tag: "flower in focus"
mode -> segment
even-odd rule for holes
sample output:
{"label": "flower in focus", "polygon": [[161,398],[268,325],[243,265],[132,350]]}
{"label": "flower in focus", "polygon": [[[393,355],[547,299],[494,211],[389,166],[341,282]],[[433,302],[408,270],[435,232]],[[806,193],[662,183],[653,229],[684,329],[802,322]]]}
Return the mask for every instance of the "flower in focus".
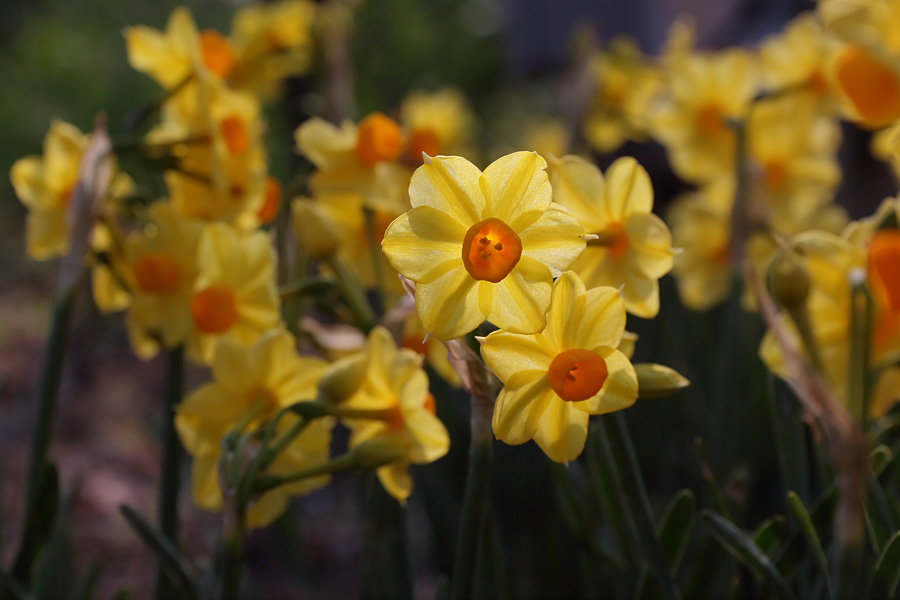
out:
{"label": "flower in focus", "polygon": [[452,339],[468,333],[486,319],[501,328],[520,333],[534,333],[544,327],[553,273],[567,268],[584,250],[583,226],[568,210],[552,202],[550,185],[545,171],[546,163],[537,153],[517,152],[496,160],[483,172],[462,157],[431,157],[415,173],[410,184],[410,193],[413,209],[397,218],[388,228],[381,246],[393,267],[404,276],[416,282],[415,303],[422,325],[441,339]]}
{"label": "flower in focus", "polygon": [[242,237],[229,225],[218,223],[206,226],[199,240],[197,254],[197,278],[188,304],[194,331],[189,339],[188,351],[197,360],[208,363],[213,359],[216,341],[224,336],[244,345],[250,345],[265,331],[278,325],[280,319],[278,294],[275,285],[274,267],[275,259],[269,235],[261,231]]}
{"label": "flower in focus", "polygon": [[616,289],[609,287],[598,287],[586,291],[583,282],[572,272],[566,272],[553,283],[552,299],[545,329],[534,335],[521,335],[498,330],[482,340],[481,352],[486,363],[504,384],[494,408],[493,429],[497,438],[509,444],[521,444],[533,439],[552,461],[565,463],[578,457],[584,448],[590,415],[608,413],[633,405],[638,395],[637,377],[629,359],[617,349],[623,337],[626,317],[624,304]]}
{"label": "flower in focus", "polygon": [[337,192],[352,192],[362,196],[366,207],[377,210],[402,212],[408,208],[407,190],[411,170],[398,162],[404,150],[405,140],[402,131],[397,123],[382,113],[373,113],[356,125],[346,120],[339,128],[317,117],[305,121],[294,133],[298,150],[315,165],[316,171],[311,178],[310,185],[314,194]]}
{"label": "flower in focus", "polygon": [[356,448],[363,444],[378,440],[398,457],[392,461],[378,468],[375,472],[386,491],[403,503],[411,492],[412,482],[408,472],[409,464],[424,464],[433,462],[448,453],[450,439],[445,427],[435,415],[435,402],[428,390],[428,378],[421,366],[421,360],[417,353],[405,348],[398,349],[388,331],[382,327],[375,327],[367,339],[365,373],[357,389],[340,404],[344,408],[381,413],[381,418],[356,418],[346,420],[351,429],[350,448]]}
{"label": "flower in focus", "polygon": [[598,235],[600,239],[589,241],[583,254],[570,267],[591,287],[604,286],[623,287],[622,293],[627,311],[643,318],[653,318],[659,311],[659,294],[658,279],[672,269],[671,234],[663,221],[652,213],[653,191],[648,174],[633,158],[624,157],[615,161],[604,176],[596,166],[576,156],[568,156],[551,160],[549,172],[554,201],[566,207],[583,223],[586,233]]}
{"label": "flower in focus", "polygon": [[[222,439],[241,420],[247,421],[251,430],[272,417],[281,409],[297,402],[316,399],[318,381],[327,366],[324,360],[298,356],[293,336],[283,330],[273,329],[262,335],[251,347],[245,347],[226,338],[219,340],[212,365],[213,382],[202,386],[187,397],[178,409],[175,419],[177,432],[185,448],[193,457],[191,480],[194,499],[197,505],[208,510],[222,510],[223,497],[218,478],[218,468]],[[328,457],[332,418],[320,418],[312,421],[277,457],[264,473],[273,475],[284,474],[324,462]],[[251,527],[265,527],[284,511],[289,496],[305,493],[328,483],[327,476],[306,479],[272,489],[249,506],[247,524]],[[288,429],[298,418],[288,413],[280,420],[278,431]]]}

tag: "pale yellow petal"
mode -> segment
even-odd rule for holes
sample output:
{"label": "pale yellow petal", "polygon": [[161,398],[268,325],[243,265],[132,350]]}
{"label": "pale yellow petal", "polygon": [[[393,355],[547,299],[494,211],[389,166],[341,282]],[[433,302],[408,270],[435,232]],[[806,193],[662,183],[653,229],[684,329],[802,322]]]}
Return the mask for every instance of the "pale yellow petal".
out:
{"label": "pale yellow petal", "polygon": [[659,313],[659,288],[658,281],[629,271],[628,270],[622,290],[622,295],[627,313],[643,318],[653,318]]}
{"label": "pale yellow petal", "polygon": [[576,346],[577,332],[582,326],[586,302],[586,292],[584,284],[574,272],[566,271],[553,284],[550,309],[547,315],[547,325],[543,333],[551,343],[554,353]]}
{"label": "pale yellow petal", "polygon": [[447,340],[462,336],[481,324],[485,318],[478,306],[477,282],[469,275],[464,266],[460,265],[430,283],[416,285],[415,302],[420,320],[425,330],[431,332],[440,339]]}
{"label": "pale yellow petal", "polygon": [[504,388],[498,396],[494,409],[492,424],[495,437],[508,444],[515,445],[525,443],[534,437],[541,416],[550,402],[560,401],[552,389],[546,377],[541,377],[528,384],[514,390]]}
{"label": "pale yellow petal", "polygon": [[428,283],[447,272],[452,266],[461,264],[462,244],[467,230],[447,214],[429,206],[419,206],[402,215],[392,222],[385,233],[382,248],[393,268],[406,277],[419,283]]}
{"label": "pale yellow petal", "polygon": [[195,458],[192,466],[191,479],[191,484],[194,501],[198,506],[207,510],[216,511],[221,510],[223,501],[217,475],[217,460],[210,458]]}
{"label": "pale yellow petal", "polygon": [[503,383],[508,386],[510,381],[517,372],[535,370],[546,372],[557,350],[544,343],[535,336],[509,333],[502,331],[495,331],[486,337],[481,345],[481,354],[486,363]]}
{"label": "pale yellow petal", "polygon": [[10,179],[17,196],[24,206],[30,209],[38,208],[47,204],[45,199],[48,193],[45,181],[45,175],[43,163],[40,157],[32,156],[17,160],[13,165],[10,172]]}
{"label": "pale yellow petal", "polygon": [[640,270],[642,274],[650,278],[657,279],[669,272],[673,265],[672,238],[668,228],[662,220],[656,214],[631,214],[624,225],[629,241],[629,250],[628,259],[632,266]]}
{"label": "pale yellow petal", "polygon": [[395,462],[381,467],[376,470],[377,477],[387,492],[404,505],[412,490],[412,481],[408,471],[408,465],[403,462]]}
{"label": "pale yellow petal", "polygon": [[608,209],[612,217],[620,223],[624,222],[627,216],[635,213],[642,214],[648,213],[652,210],[653,198],[653,189],[649,176],[644,168],[634,159],[630,157],[621,157],[614,162],[606,172]]}
{"label": "pale yellow petal", "polygon": [[249,506],[247,512],[247,524],[248,528],[263,528],[271,524],[276,518],[282,514],[287,507],[288,497],[282,488],[277,488],[255,499]]}
{"label": "pale yellow petal", "polygon": [[226,388],[229,392],[238,393],[248,391],[253,388],[256,382],[255,374],[250,366],[246,348],[226,337],[221,337],[216,343],[212,370],[215,380]]}
{"label": "pale yellow petal", "polygon": [[553,201],[566,207],[579,219],[584,222],[587,229],[592,230],[600,226],[603,219],[597,210],[600,199],[604,197],[605,191],[605,181],[601,172],[595,165],[578,156],[568,155],[560,159],[550,158],[549,175],[553,191]]}
{"label": "pale yellow petal", "polygon": [[617,347],[622,337],[625,325],[626,318],[624,302],[616,289],[604,286],[591,289],[587,291],[584,318],[577,332],[577,342],[576,347],[589,349],[600,345],[613,347]]}
{"label": "pale yellow petal", "polygon": [[522,256],[534,259],[546,265],[554,272],[564,271],[581,255],[585,248],[585,242],[581,237],[585,232],[584,228],[580,222],[564,208],[551,204],[551,208],[545,212],[535,221],[518,233],[523,247]]}
{"label": "pale yellow petal", "polygon": [[493,296],[491,311],[485,318],[498,327],[510,332],[527,334],[536,333],[544,328],[546,321],[545,316],[550,303],[552,277],[548,268],[540,262],[523,256],[513,270],[499,283],[491,285]]}
{"label": "pale yellow petal", "polygon": [[446,214],[463,226],[467,228],[482,220],[485,207],[485,199],[479,186],[480,170],[474,165],[462,157],[449,157],[439,156],[431,158],[414,172],[409,185],[409,196],[413,207],[428,206]]}
{"label": "pale yellow petal", "polygon": [[583,450],[587,436],[587,431],[589,415],[575,408],[572,403],[564,401],[557,397],[553,397],[549,402],[541,417],[533,439],[549,458],[557,462],[564,463],[577,458]]}
{"label": "pale yellow petal", "polygon": [[529,225],[534,218],[527,215],[546,210],[552,199],[552,191],[546,171],[546,162],[537,152],[523,152],[511,153],[495,161],[487,167],[479,181],[486,203],[486,214],[505,222],[517,231]]}

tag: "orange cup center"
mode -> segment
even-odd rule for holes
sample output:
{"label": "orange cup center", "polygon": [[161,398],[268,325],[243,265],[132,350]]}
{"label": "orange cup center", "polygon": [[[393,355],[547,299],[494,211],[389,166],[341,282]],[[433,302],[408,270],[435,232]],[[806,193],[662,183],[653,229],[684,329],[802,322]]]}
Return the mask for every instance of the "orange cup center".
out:
{"label": "orange cup center", "polygon": [[179,264],[168,254],[161,252],[148,252],[138,257],[134,264],[133,270],[137,285],[142,291],[152,294],[165,294],[170,293],[178,287],[181,277],[181,270]]}
{"label": "orange cup center", "polygon": [[423,152],[429,156],[435,156],[441,153],[441,143],[436,133],[431,128],[414,128],[409,132],[407,146],[407,157],[412,163],[421,164],[423,161]]}
{"label": "orange cup center", "polygon": [[873,55],[863,47],[855,44],[846,44],[839,50],[835,59],[835,70],[836,82],[843,93],[852,104],[865,124],[874,127],[888,124],[900,116],[900,74]]}
{"label": "orange cup center", "polygon": [[597,354],[591,351],[583,349],[572,349],[561,352],[553,359],[548,370],[548,377],[551,387],[562,400],[569,402],[577,402],[587,400],[599,392],[608,376],[608,370],[605,360]]}
{"label": "orange cup center", "polygon": [[488,218],[470,227],[464,239],[462,250],[462,259],[466,269],[474,279],[497,283],[504,279],[512,270],[521,258],[522,246],[520,238],[508,225],[496,218]]}
{"label": "orange cup center", "polygon": [[404,142],[403,136],[398,124],[382,113],[373,113],[367,117],[359,124],[355,149],[355,153],[360,162],[367,166],[373,166],[378,162],[394,160],[400,156],[403,150]]}
{"label": "orange cup center", "polygon": [[231,115],[222,120],[219,124],[221,133],[231,156],[245,153],[249,146],[249,135],[243,121],[237,115]]}
{"label": "orange cup center", "polygon": [[235,60],[234,52],[228,39],[219,32],[212,30],[205,30],[199,34],[199,41],[202,59],[205,66],[212,72],[221,77],[225,77],[230,73],[234,66]]}
{"label": "orange cup center", "polygon": [[696,112],[696,125],[700,132],[706,135],[711,136],[720,134],[728,130],[724,118],[722,111],[718,105],[714,104],[705,104]]}
{"label": "orange cup center", "polygon": [[257,213],[257,216],[262,223],[268,223],[274,220],[277,215],[279,209],[281,198],[281,186],[277,179],[268,175],[265,185],[265,192],[263,204]]}
{"label": "orange cup center", "polygon": [[233,290],[227,286],[215,285],[206,288],[194,294],[190,302],[190,310],[196,329],[205,334],[220,334],[230,329],[238,318],[237,304]]}

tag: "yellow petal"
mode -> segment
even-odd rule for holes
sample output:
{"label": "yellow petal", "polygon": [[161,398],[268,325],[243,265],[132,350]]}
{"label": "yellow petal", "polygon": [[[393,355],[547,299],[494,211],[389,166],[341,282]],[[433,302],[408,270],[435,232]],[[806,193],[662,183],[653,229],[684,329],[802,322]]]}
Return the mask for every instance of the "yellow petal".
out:
{"label": "yellow petal", "polygon": [[425,329],[444,341],[462,336],[477,327],[485,318],[478,307],[477,281],[471,278],[463,265],[460,264],[431,283],[416,285],[415,302],[420,321]]}
{"label": "yellow petal", "polygon": [[546,372],[555,353],[555,349],[532,335],[515,334],[501,331],[496,331],[487,336],[481,344],[481,354],[486,363],[502,382],[508,386],[511,379],[517,372],[536,370]]}
{"label": "yellow petal", "polygon": [[529,384],[514,390],[504,388],[498,396],[494,409],[492,424],[494,433],[497,438],[508,444],[515,445],[521,444],[533,439],[541,416],[550,402],[560,401],[552,389],[546,377],[542,377]]}
{"label": "yellow petal", "polygon": [[581,328],[585,309],[585,286],[578,276],[572,271],[566,271],[553,284],[550,308],[547,315],[547,325],[543,333],[552,344],[552,351],[557,352],[574,347],[578,329]]}
{"label": "yellow petal", "polygon": [[517,231],[526,228],[534,218],[525,215],[543,212],[548,208],[552,199],[552,192],[546,172],[546,161],[535,152],[516,152],[500,158],[489,165],[482,175],[479,183],[487,203],[486,213],[506,223]]}
{"label": "yellow petal", "polygon": [[192,490],[195,503],[204,509],[216,511],[221,509],[223,501],[217,475],[217,458],[195,458],[192,467],[191,478]]}
{"label": "yellow petal", "polygon": [[634,214],[629,216],[624,225],[629,241],[629,267],[639,270],[644,275],[653,279],[658,279],[670,271],[673,264],[673,258],[671,234],[663,221],[657,215],[650,214]]}
{"label": "yellow petal", "polygon": [[564,271],[581,255],[585,248],[585,242],[581,237],[585,232],[581,222],[563,208],[552,205],[550,209],[543,213],[539,218],[526,228],[520,231],[519,235],[523,248],[522,255],[534,259],[546,265],[554,272]]}
{"label": "yellow petal", "polygon": [[624,303],[615,288],[607,287],[598,287],[587,290],[584,318],[577,332],[577,342],[576,347],[589,349],[598,346],[604,346],[617,347],[622,337],[626,319]]}
{"label": "yellow petal", "polygon": [[553,192],[553,201],[570,209],[574,215],[584,222],[587,229],[592,231],[599,227],[603,219],[597,210],[599,201],[605,197],[605,182],[601,171],[593,164],[578,156],[569,155],[560,159],[550,158],[550,165],[549,174]]}
{"label": "yellow petal", "polygon": [[263,528],[271,524],[276,518],[282,514],[287,507],[288,496],[281,487],[264,494],[251,503],[247,511],[247,524],[248,528]]}
{"label": "yellow petal", "polygon": [[627,216],[635,213],[642,214],[648,213],[652,210],[653,196],[652,184],[646,170],[631,157],[621,157],[614,162],[606,172],[607,188],[607,203],[610,216],[616,221],[623,223]]}
{"label": "yellow petal", "polygon": [[428,206],[446,214],[466,228],[482,220],[485,207],[485,199],[479,186],[480,170],[473,164],[461,157],[447,157],[440,156],[432,158],[414,172],[409,185],[409,196],[413,207]]}
{"label": "yellow petal", "polygon": [[404,415],[405,425],[417,442],[410,450],[408,456],[411,463],[418,464],[425,464],[433,462],[441,458],[448,452],[450,443],[449,434],[441,421],[434,415],[423,408],[408,415]]}
{"label": "yellow petal", "polygon": [[376,471],[377,477],[387,492],[402,504],[406,505],[406,500],[410,494],[412,489],[412,482],[407,469],[407,464],[402,462],[394,462],[379,468]]}
{"label": "yellow petal", "polygon": [[406,277],[420,283],[428,283],[447,272],[452,266],[460,264],[463,240],[467,229],[445,213],[429,206],[419,206],[402,215],[392,222],[385,233],[382,248],[393,268]]}
{"label": "yellow petal", "polygon": [[629,271],[626,275],[625,281],[622,291],[622,295],[627,312],[642,318],[653,318],[659,313],[659,287],[657,281]]}
{"label": "yellow petal", "polygon": [[486,317],[490,322],[507,331],[527,334],[536,333],[544,328],[546,321],[545,316],[550,303],[552,277],[548,268],[540,262],[523,256],[513,270],[499,283],[491,285],[493,296],[491,311]]}
{"label": "yellow petal", "polygon": [[608,373],[607,378],[598,394],[591,398],[582,402],[573,403],[578,410],[593,414],[604,414],[625,408],[634,404],[638,395],[638,383],[634,368],[629,360],[620,351],[607,347],[599,347],[591,350],[602,356],[606,362]]}
{"label": "yellow petal", "polygon": [[236,393],[248,391],[257,383],[254,372],[250,367],[246,348],[226,337],[221,337],[216,344],[212,370],[215,381],[225,387],[229,392]]}
{"label": "yellow petal", "polygon": [[549,458],[557,462],[564,463],[577,458],[583,450],[587,436],[587,430],[589,417],[587,413],[578,410],[572,405],[583,404],[566,402],[555,396],[549,402],[541,417],[534,435],[534,440]]}
{"label": "yellow petal", "polygon": [[45,175],[42,161],[40,157],[32,156],[17,160],[13,165],[10,172],[10,179],[17,196],[24,206],[31,209],[47,205],[45,199],[48,193],[44,179]]}

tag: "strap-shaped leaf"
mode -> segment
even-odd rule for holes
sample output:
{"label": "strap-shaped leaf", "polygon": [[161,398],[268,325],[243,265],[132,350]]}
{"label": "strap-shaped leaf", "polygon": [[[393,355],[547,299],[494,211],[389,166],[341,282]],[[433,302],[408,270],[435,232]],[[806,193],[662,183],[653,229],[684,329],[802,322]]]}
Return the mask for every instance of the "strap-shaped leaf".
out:
{"label": "strap-shaped leaf", "polygon": [[34,495],[31,499],[31,504],[28,508],[19,551],[14,564],[13,573],[14,577],[20,581],[29,581],[34,562],[37,555],[47,542],[54,530],[59,502],[59,482],[58,471],[53,463],[45,462],[38,471],[36,483],[34,489]]}
{"label": "strap-shaped leaf", "polygon": [[145,544],[155,552],[168,577],[173,589],[179,598],[190,600],[201,600],[191,575],[194,571],[189,562],[173,544],[156,530],[143,516],[127,505],[122,505],[119,510]]}
{"label": "strap-shaped leaf", "polygon": [[893,457],[891,450],[886,445],[882,444],[873,449],[870,453],[869,458],[871,468],[876,477],[880,475],[885,468],[891,461]]}
{"label": "strap-shaped leaf", "polygon": [[776,515],[764,521],[757,527],[752,536],[753,541],[758,545],[763,552],[770,556],[778,545],[781,540],[781,536],[785,529],[786,519],[780,515]]}
{"label": "strap-shaped leaf", "polygon": [[[684,489],[677,493],[669,503],[657,527],[657,536],[670,572],[675,572],[679,565],[691,534],[696,515],[696,499],[692,491]],[[658,589],[648,578],[648,572],[646,566],[642,571],[641,577],[635,597],[639,598],[660,596]]]}
{"label": "strap-shaped leaf", "polygon": [[813,555],[817,567],[820,571],[830,596],[834,596],[832,585],[829,575],[827,559],[818,534],[814,526],[811,518],[799,496],[794,491],[789,491],[787,495],[788,507],[797,524]]}
{"label": "strap-shaped leaf", "polygon": [[757,546],[749,536],[730,521],[719,515],[709,510],[702,510],[703,521],[708,525],[713,536],[727,551],[745,566],[759,579],[768,583],[780,598],[796,599],[796,595],[792,591],[767,555]]}
{"label": "strap-shaped leaf", "polygon": [[868,595],[869,598],[891,598],[895,595],[900,577],[900,531],[896,531],[886,543],[875,564],[873,576]]}

